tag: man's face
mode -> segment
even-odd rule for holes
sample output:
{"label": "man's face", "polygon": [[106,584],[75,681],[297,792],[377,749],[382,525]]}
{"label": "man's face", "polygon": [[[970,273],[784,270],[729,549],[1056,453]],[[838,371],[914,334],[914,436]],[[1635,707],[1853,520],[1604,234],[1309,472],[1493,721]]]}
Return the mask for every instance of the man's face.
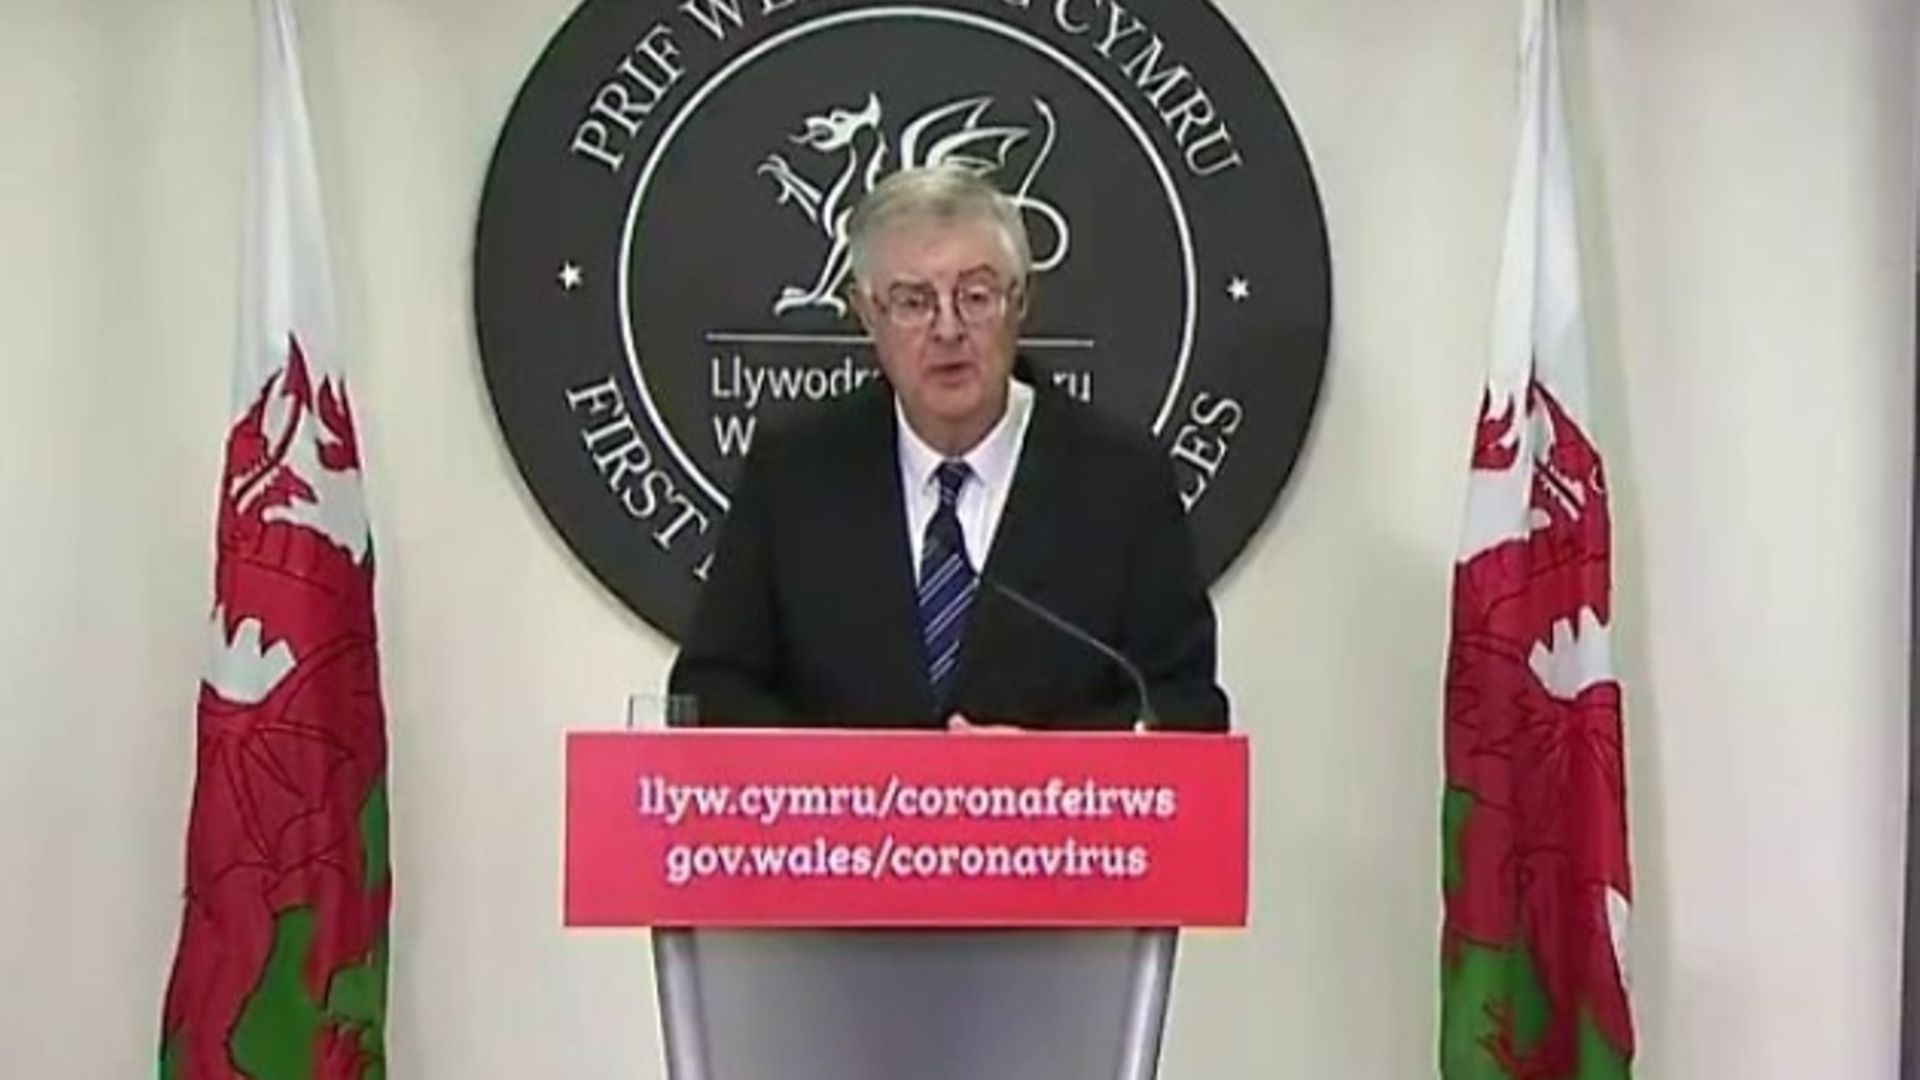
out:
{"label": "man's face", "polygon": [[981,221],[950,224],[903,224],[877,237],[868,287],[856,290],[856,309],[873,340],[881,366],[915,429],[932,443],[959,441],[939,449],[961,453],[986,433],[1002,414],[1026,299],[995,225]]}

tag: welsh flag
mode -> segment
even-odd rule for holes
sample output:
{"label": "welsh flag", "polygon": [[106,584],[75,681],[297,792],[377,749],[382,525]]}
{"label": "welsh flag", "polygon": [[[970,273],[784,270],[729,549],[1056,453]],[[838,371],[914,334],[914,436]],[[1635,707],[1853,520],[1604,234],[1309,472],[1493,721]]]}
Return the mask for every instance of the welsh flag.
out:
{"label": "welsh flag", "polygon": [[1491,361],[1473,447],[1463,540],[1455,572],[1446,692],[1441,1067],[1445,1080],[1620,1078],[1628,1077],[1635,1039],[1625,979],[1624,949],[1630,892],[1621,690],[1611,658],[1610,515],[1601,455],[1591,437],[1572,165],[1561,91],[1555,0],[1527,0],[1519,147],[1499,285]]}
{"label": "welsh flag", "polygon": [[216,578],[208,626],[209,654],[198,697],[196,773],[186,843],[184,914],[163,1014],[158,1074],[188,1080],[379,1077],[383,1075],[389,897],[385,727],[376,644],[373,555],[360,481],[361,457],[335,329],[326,249],[293,24],[284,0],[256,0],[259,41],[257,156],[231,417],[218,496]]}

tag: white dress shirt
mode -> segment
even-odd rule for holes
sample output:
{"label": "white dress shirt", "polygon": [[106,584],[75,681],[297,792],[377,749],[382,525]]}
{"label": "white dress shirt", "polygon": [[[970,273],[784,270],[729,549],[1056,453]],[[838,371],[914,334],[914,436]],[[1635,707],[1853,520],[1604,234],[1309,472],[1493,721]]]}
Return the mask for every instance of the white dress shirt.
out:
{"label": "white dress shirt", "polygon": [[[972,469],[972,476],[961,488],[955,508],[971,565],[977,573],[985,564],[1008,497],[1032,413],[1033,389],[1016,380],[1011,380],[1006,408],[1000,420],[974,448],[960,458]],[[898,448],[907,531],[914,574],[919,575],[927,526],[941,502],[936,469],[948,459],[927,444],[913,431],[896,397]]]}

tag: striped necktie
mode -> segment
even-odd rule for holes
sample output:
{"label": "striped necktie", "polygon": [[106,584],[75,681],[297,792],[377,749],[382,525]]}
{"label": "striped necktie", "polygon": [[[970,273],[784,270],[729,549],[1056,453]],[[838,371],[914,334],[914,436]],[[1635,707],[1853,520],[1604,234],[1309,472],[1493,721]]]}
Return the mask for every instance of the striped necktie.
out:
{"label": "striped necktie", "polygon": [[928,678],[935,700],[943,709],[949,705],[952,679],[957,663],[968,610],[977,585],[975,572],[969,561],[956,510],[959,493],[972,474],[970,467],[962,461],[948,461],[935,471],[940,490],[940,505],[927,525],[918,582],[918,609],[928,665]]}

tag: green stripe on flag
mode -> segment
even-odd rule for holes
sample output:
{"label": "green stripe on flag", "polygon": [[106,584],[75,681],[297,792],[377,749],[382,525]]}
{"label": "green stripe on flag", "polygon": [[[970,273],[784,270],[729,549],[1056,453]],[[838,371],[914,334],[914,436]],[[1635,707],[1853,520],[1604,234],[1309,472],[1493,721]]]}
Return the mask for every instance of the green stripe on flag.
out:
{"label": "green stripe on flag", "polygon": [[1545,1031],[1552,1009],[1529,953],[1519,949],[1495,949],[1463,942],[1443,969],[1442,986],[1441,1051],[1442,1075],[1448,1080],[1510,1080],[1510,1075],[1488,1050],[1498,1037],[1498,1016],[1511,1012],[1516,1046],[1522,1053],[1531,1048]]}
{"label": "green stripe on flag", "polygon": [[1460,887],[1464,879],[1464,867],[1462,853],[1462,834],[1467,820],[1477,801],[1472,794],[1460,788],[1449,787],[1444,794],[1442,810],[1443,850],[1443,889],[1450,895]]}
{"label": "green stripe on flag", "polygon": [[361,810],[359,821],[364,855],[364,880],[366,893],[375,893],[387,884],[390,870],[389,860],[388,807],[387,783],[383,775],[372,787]]}
{"label": "green stripe on flag", "polygon": [[[1534,1049],[1549,1023],[1552,1008],[1529,955],[1524,949],[1496,949],[1463,943],[1442,971],[1441,1074],[1446,1080],[1513,1080],[1513,1075],[1488,1051],[1498,1038],[1497,1017],[1506,1009],[1513,1015],[1516,1050],[1524,1054]],[[1631,1080],[1630,1062],[1600,1034],[1589,1013],[1582,1009],[1575,1069],[1556,1080]]]}
{"label": "green stripe on flag", "polygon": [[315,1042],[325,1018],[318,1004],[305,991],[302,968],[314,935],[314,915],[310,906],[288,909],[277,918],[269,961],[233,1032],[231,1043],[235,1065],[254,1078],[290,1078],[311,1076]]}
{"label": "green stripe on flag", "polygon": [[[361,1075],[364,1080],[383,1079],[387,954],[387,943],[383,935],[368,962],[340,969],[332,980],[324,1008],[307,993],[303,967],[314,938],[315,920],[312,907],[300,906],[282,913],[276,921],[274,939],[267,966],[236,1026],[231,1042],[235,1065],[256,1080],[288,1080],[313,1076],[316,1048],[323,1030],[331,1025],[350,1035],[372,1061]],[[169,1078],[176,1047],[170,1046],[160,1076]]]}

